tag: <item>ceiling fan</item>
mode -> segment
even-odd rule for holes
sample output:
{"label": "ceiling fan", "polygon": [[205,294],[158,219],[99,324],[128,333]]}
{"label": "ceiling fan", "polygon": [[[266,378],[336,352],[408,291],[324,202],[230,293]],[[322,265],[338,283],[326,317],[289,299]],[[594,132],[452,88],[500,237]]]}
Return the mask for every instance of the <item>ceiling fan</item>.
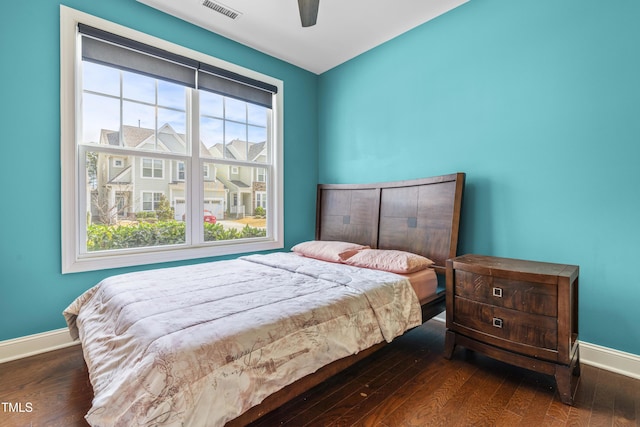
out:
{"label": "ceiling fan", "polygon": [[299,9],[302,27],[308,27],[312,26],[316,24],[318,12],[319,4],[319,0],[298,0]]}

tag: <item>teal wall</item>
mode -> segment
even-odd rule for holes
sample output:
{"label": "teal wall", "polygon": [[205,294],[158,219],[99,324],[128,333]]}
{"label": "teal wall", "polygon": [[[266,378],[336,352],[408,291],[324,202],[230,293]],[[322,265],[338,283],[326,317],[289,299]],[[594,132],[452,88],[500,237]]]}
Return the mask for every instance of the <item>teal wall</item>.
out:
{"label": "teal wall", "polygon": [[459,171],[468,173],[461,234],[461,251],[580,265],[580,340],[640,355],[640,280],[634,268],[640,251],[640,53],[640,2],[633,0],[474,0],[320,76],[319,81],[319,182],[369,182],[415,178]]}
{"label": "teal wall", "polygon": [[[74,298],[106,276],[126,270],[113,270],[61,275],[60,174],[70,172],[60,170],[60,62],[59,1],[34,0],[26,2],[15,2],[0,16],[0,78],[2,82],[0,118],[2,133],[0,172],[1,203],[0,212],[0,341],[65,327],[62,312]],[[283,80],[285,97],[284,151],[285,169],[285,247],[313,237],[315,216],[315,190],[317,182],[317,76],[157,11],[133,0],[68,0],[65,5]]]}

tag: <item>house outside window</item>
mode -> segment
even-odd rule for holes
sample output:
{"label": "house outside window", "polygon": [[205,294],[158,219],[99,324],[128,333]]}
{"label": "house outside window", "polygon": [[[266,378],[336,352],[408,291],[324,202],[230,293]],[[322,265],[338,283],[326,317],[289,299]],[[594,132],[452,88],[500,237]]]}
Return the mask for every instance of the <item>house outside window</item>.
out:
{"label": "house outside window", "polygon": [[[282,82],[89,15],[61,6],[61,126],[62,132],[61,161],[65,170],[79,170],[62,179],[63,273],[282,248],[283,244],[282,203]],[[203,210],[215,210],[216,218],[234,220],[238,215],[238,205],[247,213],[268,201],[270,206],[277,207],[257,233],[229,242],[236,234],[213,229],[224,225],[203,222]],[[128,226],[127,233],[136,233],[135,227],[154,228],[154,235],[162,235],[161,226],[171,230],[171,237],[152,240],[128,239],[136,244],[107,241]],[[270,183],[258,197],[254,180],[258,177]]]}

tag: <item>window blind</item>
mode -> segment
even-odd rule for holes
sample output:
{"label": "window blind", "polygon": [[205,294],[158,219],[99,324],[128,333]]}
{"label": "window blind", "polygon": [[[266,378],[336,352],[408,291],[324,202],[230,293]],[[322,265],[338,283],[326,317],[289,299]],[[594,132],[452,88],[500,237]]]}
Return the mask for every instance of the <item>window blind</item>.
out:
{"label": "window blind", "polygon": [[207,64],[140,42],[82,24],[78,24],[78,29],[82,37],[82,59],[88,61],[110,66],[123,70],[134,72],[195,88],[209,91],[266,107],[272,108],[273,95],[277,93],[277,87],[269,83],[254,79],[222,68]]}

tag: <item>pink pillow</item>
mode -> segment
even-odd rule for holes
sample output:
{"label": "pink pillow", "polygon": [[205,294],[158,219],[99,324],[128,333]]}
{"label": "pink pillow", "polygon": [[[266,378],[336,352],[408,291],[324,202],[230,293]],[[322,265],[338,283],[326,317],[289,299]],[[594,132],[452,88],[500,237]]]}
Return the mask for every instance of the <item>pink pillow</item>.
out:
{"label": "pink pillow", "polygon": [[422,256],[408,252],[396,250],[368,249],[364,249],[345,260],[343,262],[349,265],[366,268],[376,269],[390,272],[403,274],[416,272],[427,268],[435,262]]}
{"label": "pink pillow", "polygon": [[370,247],[362,245],[347,242],[335,241],[321,241],[316,240],[312,241],[308,241],[297,244],[291,250],[303,256],[331,262],[342,262],[362,249],[367,249]]}

